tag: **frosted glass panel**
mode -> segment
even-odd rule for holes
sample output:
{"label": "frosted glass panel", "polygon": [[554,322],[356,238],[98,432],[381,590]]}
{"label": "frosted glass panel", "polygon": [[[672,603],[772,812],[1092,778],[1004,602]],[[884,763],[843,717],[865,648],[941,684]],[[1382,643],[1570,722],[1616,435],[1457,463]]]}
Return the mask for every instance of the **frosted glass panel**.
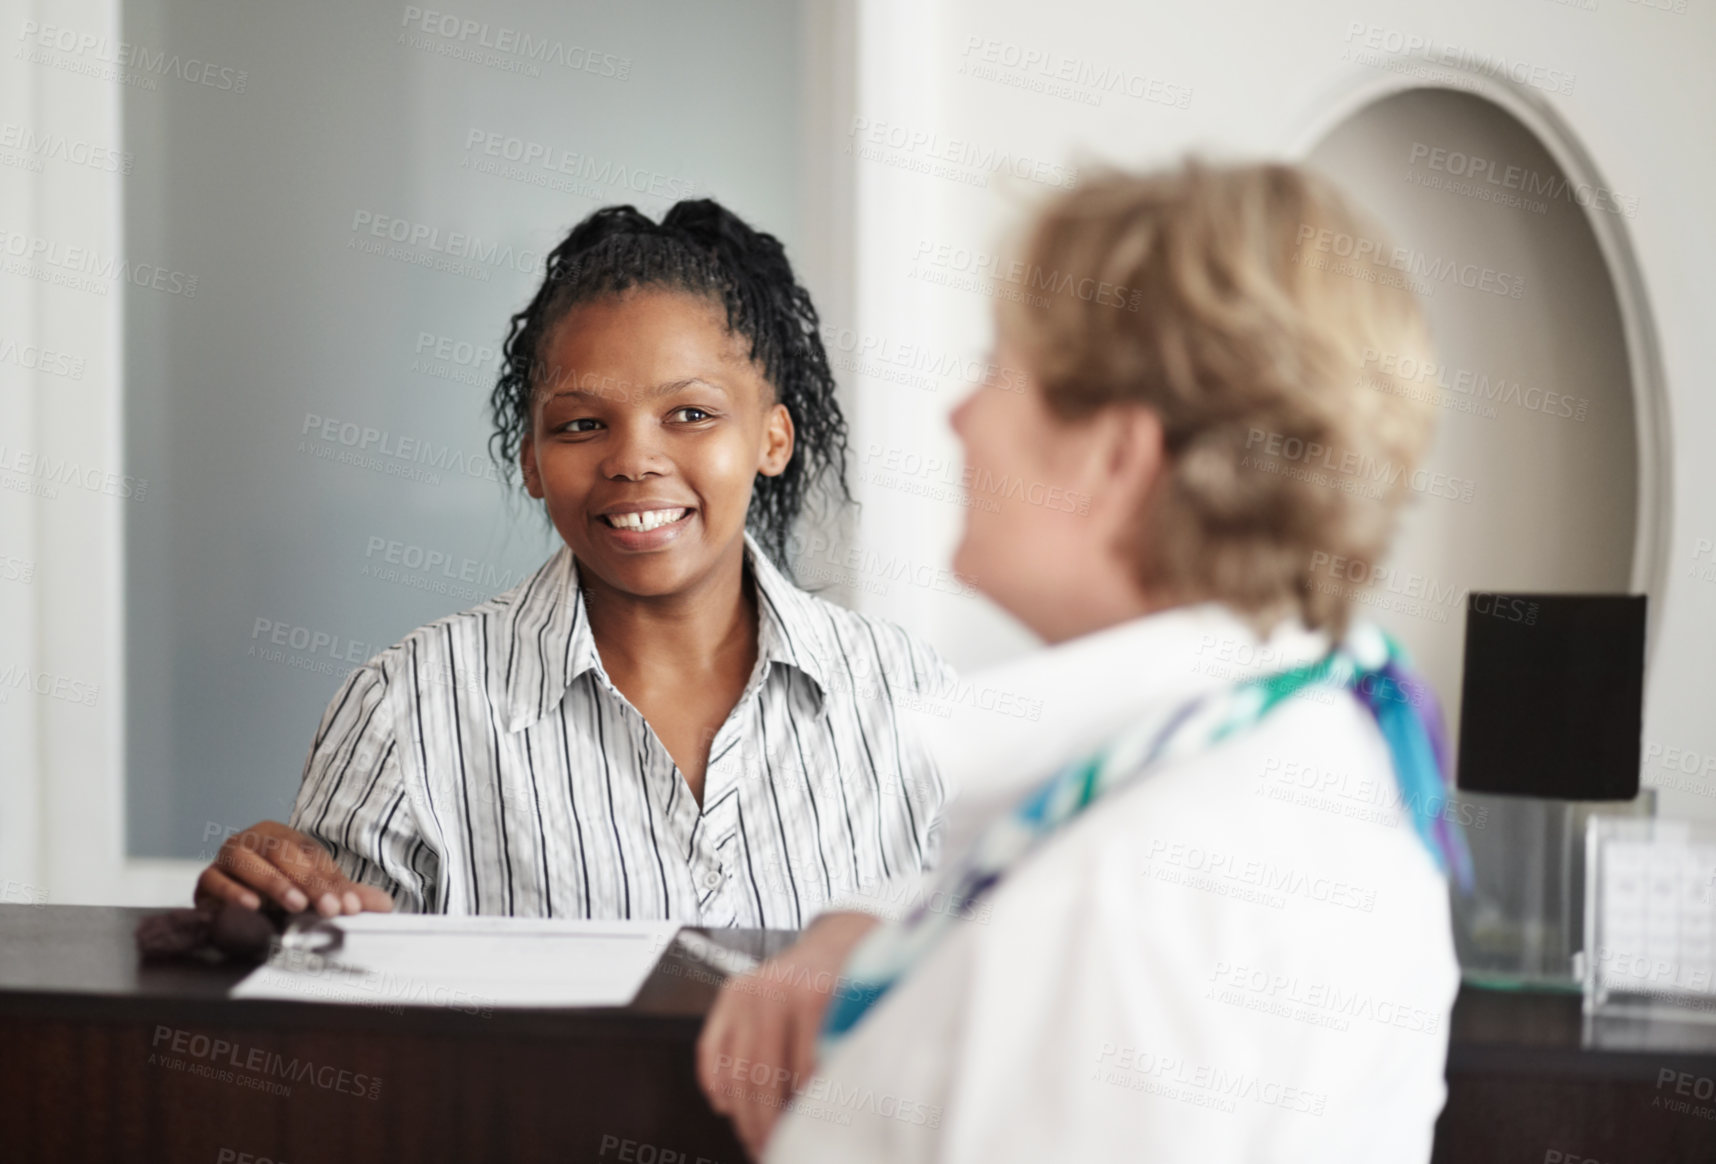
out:
{"label": "frosted glass panel", "polygon": [[394,4],[313,3],[237,5],[145,0],[124,5],[126,41],[147,51],[122,95],[126,149],[135,157],[125,190],[126,255],[162,274],[125,287],[126,472],[148,480],[147,502],[127,510],[127,845],[132,856],[198,857],[213,850],[223,831],[287,813],[319,717],[346,672],[420,624],[475,604],[532,571],[557,543],[532,502],[503,488],[486,456],[486,400],[508,319],[534,292],[545,250],[597,205],[629,201],[655,216],[680,197],[714,195],[797,251],[800,202],[798,24],[796,4],[505,2],[453,14]]}

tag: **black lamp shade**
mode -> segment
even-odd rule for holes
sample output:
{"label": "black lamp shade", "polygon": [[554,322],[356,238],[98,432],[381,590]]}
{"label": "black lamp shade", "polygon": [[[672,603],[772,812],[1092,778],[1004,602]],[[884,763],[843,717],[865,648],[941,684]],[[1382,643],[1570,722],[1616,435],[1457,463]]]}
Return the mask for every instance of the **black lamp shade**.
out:
{"label": "black lamp shade", "polygon": [[1646,597],[1618,595],[1510,594],[1471,592],[1467,603],[1457,783],[1461,790],[1564,800],[1630,800],[1637,795],[1639,785]]}

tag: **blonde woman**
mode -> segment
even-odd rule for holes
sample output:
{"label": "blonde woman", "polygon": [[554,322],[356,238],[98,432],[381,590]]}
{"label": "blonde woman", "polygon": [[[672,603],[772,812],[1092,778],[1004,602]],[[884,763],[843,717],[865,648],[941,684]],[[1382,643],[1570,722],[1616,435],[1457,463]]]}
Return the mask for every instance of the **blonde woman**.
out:
{"label": "blonde woman", "polygon": [[[1349,592],[1315,584],[1314,561],[1376,562],[1385,554],[1402,496],[1432,433],[1429,407],[1361,368],[1364,351],[1427,355],[1421,317],[1410,295],[1311,261],[1319,231],[1380,238],[1326,183],[1292,166],[1186,166],[1171,173],[1099,176],[1044,207],[1023,237],[1020,260],[1048,303],[1002,302],[994,363],[1027,371],[1025,391],[982,386],[953,415],[969,470],[1024,479],[1092,498],[1084,515],[1005,499],[997,512],[970,510],[954,566],[1050,645],[982,681],[1044,699],[1042,721],[1011,732],[999,723],[948,723],[932,737],[955,800],[948,817],[949,862],[904,919],[826,912],[783,957],[724,989],[699,1042],[699,1078],[754,1152],[772,1161],[1425,1161],[1443,1099],[1447,1022],[1458,985],[1445,878],[1466,873],[1462,842],[1445,818],[1436,704],[1380,631],[1348,624]],[[1282,795],[1284,772],[1307,770],[1395,791],[1401,812],[1384,820]],[[1381,497],[1344,479],[1342,466],[1387,466]],[[1080,296],[1087,280],[1127,289],[1124,296]],[[1326,450],[1312,466],[1286,449]]]}

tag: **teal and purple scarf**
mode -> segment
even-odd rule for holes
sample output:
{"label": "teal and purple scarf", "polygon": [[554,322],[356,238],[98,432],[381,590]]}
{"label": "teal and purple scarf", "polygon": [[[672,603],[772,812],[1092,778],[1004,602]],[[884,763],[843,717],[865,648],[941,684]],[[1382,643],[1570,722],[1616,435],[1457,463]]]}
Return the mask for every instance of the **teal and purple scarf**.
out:
{"label": "teal and purple scarf", "polygon": [[922,904],[902,920],[879,926],[853,951],[843,971],[845,982],[827,1010],[818,1046],[819,1058],[825,1056],[888,990],[929,952],[1012,867],[1103,796],[1143,778],[1162,763],[1202,752],[1261,722],[1272,710],[1309,689],[1335,687],[1351,691],[1372,714],[1389,748],[1403,806],[1440,869],[1468,892],[1472,881],[1470,857],[1458,827],[1445,817],[1447,750],[1439,706],[1430,687],[1413,673],[1402,648],[1382,630],[1360,625],[1332,652],[1304,666],[1252,678],[1193,699],[1159,725],[1125,732],[1093,756],[1063,766],[987,829],[967,854],[938,879],[943,890],[924,899],[956,903],[933,911]]}

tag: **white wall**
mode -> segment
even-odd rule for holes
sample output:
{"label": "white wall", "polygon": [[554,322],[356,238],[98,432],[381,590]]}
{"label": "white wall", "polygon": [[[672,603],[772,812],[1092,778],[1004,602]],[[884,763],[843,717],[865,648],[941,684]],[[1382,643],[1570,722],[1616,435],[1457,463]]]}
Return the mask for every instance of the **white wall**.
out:
{"label": "white wall", "polygon": [[[1704,814],[1716,795],[1716,731],[1707,712],[1716,621],[1716,552],[1716,470],[1702,445],[1716,430],[1716,400],[1702,385],[1716,358],[1712,230],[1704,207],[1716,170],[1708,129],[1716,92],[1707,64],[1716,45],[1716,13],[1693,3],[1683,13],[1623,0],[1595,0],[1596,9],[1546,0],[1436,2],[1083,3],[857,1],[815,8],[804,35],[807,93],[794,125],[808,199],[766,200],[767,217],[801,219],[796,240],[835,338],[834,354],[855,400],[855,486],[864,505],[855,538],[876,555],[843,576],[858,603],[923,631],[964,667],[1015,653],[1028,643],[1022,631],[980,601],[948,593],[931,572],[903,580],[899,567],[945,567],[960,525],[958,459],[943,422],[988,341],[989,296],[947,286],[938,247],[992,251],[1000,229],[1078,164],[1168,162],[1191,147],[1222,156],[1280,155],[1302,147],[1333,101],[1379,69],[1348,57],[1353,25],[1518,61],[1552,83],[1570,75],[1572,92],[1537,94],[1572,127],[1611,186],[1639,196],[1638,214],[1625,222],[1654,316],[1673,423],[1665,586],[1652,594],[1654,631],[1645,737],[1696,774],[1647,767],[1669,813]],[[94,690],[93,705],[11,689],[0,700],[0,886],[62,900],[171,899],[185,892],[184,869],[125,863],[123,529],[129,501],[83,486],[32,496],[30,477],[0,468],[0,666]],[[69,351],[85,362],[79,379],[27,370],[0,354],[0,447],[69,458],[123,476],[121,300],[81,294],[30,276],[0,271],[0,335]],[[26,19],[119,39],[118,0],[0,0],[7,67],[0,70],[0,120],[125,149],[124,109],[151,96],[55,66],[12,60]],[[50,160],[39,172],[0,164],[0,228],[122,253],[127,214],[120,177]],[[452,195],[446,136],[462,113],[424,60],[417,89],[400,97],[393,145],[405,160],[396,191],[461,221],[474,203]],[[338,127],[370,111],[334,107],[322,135],[282,125],[261,143],[302,163],[283,166],[282,211],[325,196],[365,163]],[[990,54],[1122,77],[1098,102],[1032,91],[1033,71],[984,59]],[[360,71],[396,46],[371,45],[338,21],[321,47],[328,66]],[[741,173],[756,155],[755,125],[708,137],[709,164]],[[501,105],[494,116],[555,134],[554,110]],[[355,99],[316,72],[281,79],[309,103],[320,93]],[[306,316],[307,335],[343,335],[347,320]],[[1029,177],[1005,181],[988,170],[998,151]],[[404,6],[376,5],[373,22],[391,28]],[[643,12],[632,40],[646,46],[659,30]],[[416,314],[394,317],[395,341],[415,333]],[[195,353],[162,348],[150,358],[194,362]],[[448,302],[418,305],[447,327]],[[644,101],[649,118],[672,118],[672,107]],[[220,169],[185,177],[219,189]],[[526,217],[542,210],[520,190]]]}
{"label": "white wall", "polygon": [[[535,292],[545,251],[595,207],[627,201],[656,216],[679,197],[713,196],[784,241],[816,292],[829,286],[832,248],[803,245],[806,221],[837,235],[836,166],[806,130],[803,61],[836,55],[826,21],[802,20],[797,0],[766,0],[726,11],[674,0],[615,6],[523,0],[439,9],[450,25],[406,4],[333,2],[215,10],[171,0],[11,1],[0,14],[6,45],[0,139],[0,227],[22,252],[46,241],[44,262],[0,270],[7,339],[74,353],[76,377],[28,369],[0,352],[0,677],[0,758],[0,892],[59,900],[184,899],[192,871],[227,831],[288,811],[318,717],[352,665],[417,626],[507,588],[541,563],[557,540],[521,493],[504,489],[486,458],[486,403],[509,318]],[[430,449],[431,465],[345,440],[361,427]],[[537,57],[502,46],[503,28],[548,45]],[[160,282],[111,274],[120,259],[161,271]],[[73,464],[90,468],[94,487],[51,483]],[[437,237],[393,239],[381,216]],[[114,167],[71,162],[66,142],[87,162],[91,143]],[[838,91],[819,74],[813,96],[831,107]],[[459,253],[453,233],[483,239],[480,254]],[[70,279],[92,254],[100,275]],[[445,554],[452,576],[421,561]]]}
{"label": "white wall", "polygon": [[[0,10],[8,61],[0,79],[0,141],[16,141],[22,132],[51,132],[78,149],[38,163],[27,149],[0,149],[0,251],[0,461],[0,901],[72,900],[96,887],[111,894],[121,862],[121,820],[106,808],[124,795],[119,778],[122,661],[120,606],[123,467],[117,405],[121,363],[119,295],[61,286],[34,248],[50,239],[108,259],[121,250],[118,166],[105,167],[123,152],[117,88],[68,69],[21,64],[25,21],[75,21],[94,38],[116,33],[116,11],[104,0],[55,4],[10,0]],[[54,477],[73,466],[63,485],[38,472],[51,461]]]}
{"label": "white wall", "polygon": [[[1050,165],[1098,159],[1128,165],[1167,164],[1189,149],[1219,157],[1293,154],[1344,93],[1410,61],[1385,47],[1414,36],[1456,55],[1508,61],[1535,83],[1530,92],[1569,124],[1611,188],[1638,196],[1637,215],[1623,222],[1638,258],[1661,349],[1671,425],[1673,479],[1666,499],[1666,586],[1651,594],[1654,648],[1647,679],[1646,742],[1662,749],[1645,772],[1667,814],[1716,816],[1716,729],[1708,713],[1716,635],[1716,584],[1695,574],[1716,559],[1703,545],[1716,539],[1716,472],[1704,447],[1716,430],[1716,401],[1703,385],[1716,361],[1716,334],[1708,326],[1716,300],[1707,273],[1716,254],[1705,196],[1716,176],[1709,129],[1716,91],[1707,63],[1716,44],[1716,12],[1692,4],[1685,13],[1608,0],[1593,10],[1552,2],[1240,3],[1043,5],[1008,0],[940,5],[932,22],[882,3],[872,9],[880,50],[864,63],[872,79],[860,112],[930,143],[876,154],[859,167],[868,203],[893,209],[862,219],[860,309],[866,330],[889,344],[926,343],[975,353],[987,341],[989,297],[925,284],[913,258],[925,244],[991,252],[1019,200],[969,183],[972,167],[951,165],[935,177],[906,168],[939,150],[1004,149]],[[961,665],[1012,653],[1026,642],[1017,628],[979,602],[925,588],[901,587],[859,600],[937,638]],[[942,418],[959,393],[948,382],[929,392],[872,383],[865,418],[871,470],[895,461],[958,465]],[[902,491],[904,473],[878,479],[865,478],[865,536],[906,557],[944,563],[960,527],[956,504],[927,504]],[[1125,78],[1095,104],[1026,88],[1062,66]],[[1683,776],[1662,766],[1669,751],[1703,776]],[[1348,59],[1372,35],[1386,48],[1370,58]],[[1508,504],[1499,473],[1490,503]],[[1048,192],[1048,183],[1026,181],[1022,193]]]}

